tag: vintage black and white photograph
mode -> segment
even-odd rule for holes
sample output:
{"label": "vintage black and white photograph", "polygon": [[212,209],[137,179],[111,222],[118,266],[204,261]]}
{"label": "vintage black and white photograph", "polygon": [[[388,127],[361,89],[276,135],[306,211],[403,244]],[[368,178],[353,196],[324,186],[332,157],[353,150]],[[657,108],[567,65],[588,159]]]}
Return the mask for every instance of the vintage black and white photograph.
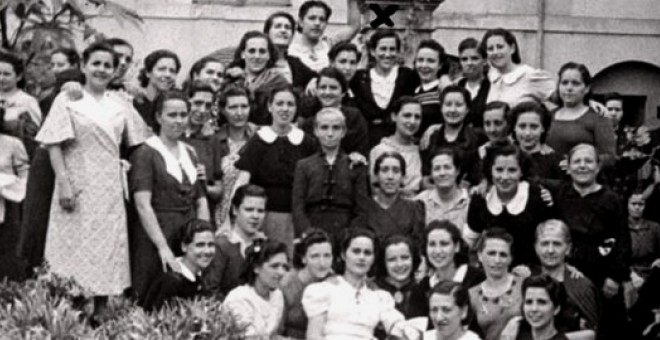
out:
{"label": "vintage black and white photograph", "polygon": [[660,340],[660,0],[0,0],[0,340]]}

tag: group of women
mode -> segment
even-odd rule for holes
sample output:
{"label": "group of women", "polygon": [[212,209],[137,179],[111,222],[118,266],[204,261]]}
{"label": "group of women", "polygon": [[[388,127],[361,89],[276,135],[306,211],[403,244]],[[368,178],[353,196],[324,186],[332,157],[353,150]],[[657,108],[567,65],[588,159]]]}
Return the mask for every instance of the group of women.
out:
{"label": "group of women", "polygon": [[[522,63],[516,37],[506,29],[488,30],[480,42],[468,37],[458,47],[460,66],[454,65],[438,41],[424,39],[417,48],[412,69],[400,65],[402,41],[394,31],[375,29],[364,49],[350,42],[361,27],[355,17],[335,38],[323,35],[333,9],[321,0],[305,1],[296,20],[286,11],[272,14],[262,30],[245,33],[229,65],[210,55],[193,64],[183,92],[175,88],[181,63],[175,52],[160,49],[146,56],[137,87],[124,79],[134,50],[128,42],[116,38],[88,46],[79,59],[74,50],[58,49],[50,57],[59,82],[39,102],[18,88],[24,72],[21,60],[0,53],[0,97],[4,106],[0,156],[0,241],[11,246],[21,234],[21,252],[32,264],[44,258],[53,273],[76,279],[94,298],[95,317],[104,311],[108,296],[129,292],[147,311],[161,308],[173,299],[208,294],[222,297],[249,337],[266,338],[277,335],[293,339],[594,339],[623,339],[637,330],[627,328],[627,310],[634,302],[628,282],[640,289],[660,264],[660,225],[644,219],[639,206],[659,186],[659,169],[644,192],[614,192],[600,174],[625,159],[621,144],[647,151],[649,141],[641,137],[624,144],[603,112],[604,106],[590,99],[591,74],[584,65],[572,62],[562,65],[556,83],[549,73]],[[360,13],[359,0],[348,0],[349,7]],[[365,49],[368,67],[358,70]],[[633,194],[627,209],[620,196]],[[21,229],[20,202],[24,200],[24,221]]]}

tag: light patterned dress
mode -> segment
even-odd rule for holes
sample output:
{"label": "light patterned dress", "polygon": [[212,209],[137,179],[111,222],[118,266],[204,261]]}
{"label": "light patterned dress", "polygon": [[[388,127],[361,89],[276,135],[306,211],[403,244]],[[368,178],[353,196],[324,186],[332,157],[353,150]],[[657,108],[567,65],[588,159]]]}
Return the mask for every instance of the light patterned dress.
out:
{"label": "light patterned dress", "polygon": [[143,142],[146,136],[146,125],[130,103],[108,91],[101,100],[97,100],[87,92],[83,92],[83,97],[76,101],[70,101],[65,93],[57,97],[37,137],[38,141],[46,146],[59,144],[62,150],[66,172],[75,198],[75,209],[71,212],[64,211],[59,203],[59,187],[57,183],[51,205],[45,255],[52,272],[65,277],[72,277],[92,295],[118,295],[131,284],[130,275],[126,213],[124,204],[125,170],[120,161],[120,144],[132,146]]}

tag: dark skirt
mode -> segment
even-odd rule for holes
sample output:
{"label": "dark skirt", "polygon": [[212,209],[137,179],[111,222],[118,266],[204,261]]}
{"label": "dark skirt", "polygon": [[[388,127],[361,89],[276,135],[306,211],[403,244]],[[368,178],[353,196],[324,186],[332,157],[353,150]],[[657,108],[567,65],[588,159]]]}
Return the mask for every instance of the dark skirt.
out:
{"label": "dark skirt", "polygon": [[[131,268],[132,288],[132,292],[139,302],[144,297],[151,283],[163,273],[163,268],[157,249],[147,234],[139,220],[139,215],[134,207],[129,207],[129,248]],[[182,252],[180,241],[181,230],[185,223],[191,219],[196,217],[196,212],[194,206],[189,209],[178,211],[170,211],[166,212],[155,210],[157,219],[160,227],[167,242],[175,256],[180,256]]]}
{"label": "dark skirt", "polygon": [[25,263],[16,254],[17,244],[19,237],[21,214],[21,204],[5,201],[5,218],[3,223],[0,223],[0,282],[6,278],[10,280],[19,281],[25,278]]}
{"label": "dark skirt", "polygon": [[42,148],[38,148],[31,163],[30,169],[27,182],[26,195],[23,205],[23,219],[19,234],[18,230],[15,235],[20,235],[18,242],[17,253],[26,263],[29,269],[42,265],[44,258],[45,245],[51,205],[55,184],[55,175],[51,166],[48,151]]}

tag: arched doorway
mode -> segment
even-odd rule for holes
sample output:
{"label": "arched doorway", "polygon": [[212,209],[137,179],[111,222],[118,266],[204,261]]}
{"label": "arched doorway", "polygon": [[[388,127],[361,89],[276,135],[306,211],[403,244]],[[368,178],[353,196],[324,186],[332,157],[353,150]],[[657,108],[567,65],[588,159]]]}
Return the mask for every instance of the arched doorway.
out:
{"label": "arched doorway", "polygon": [[626,101],[624,104],[624,119],[628,124],[635,125],[645,124],[652,129],[660,128],[660,68],[656,65],[645,62],[632,60],[617,63],[605,68],[595,75],[592,85],[592,92],[596,99],[602,99],[602,95],[613,92],[617,92],[623,95]]}

